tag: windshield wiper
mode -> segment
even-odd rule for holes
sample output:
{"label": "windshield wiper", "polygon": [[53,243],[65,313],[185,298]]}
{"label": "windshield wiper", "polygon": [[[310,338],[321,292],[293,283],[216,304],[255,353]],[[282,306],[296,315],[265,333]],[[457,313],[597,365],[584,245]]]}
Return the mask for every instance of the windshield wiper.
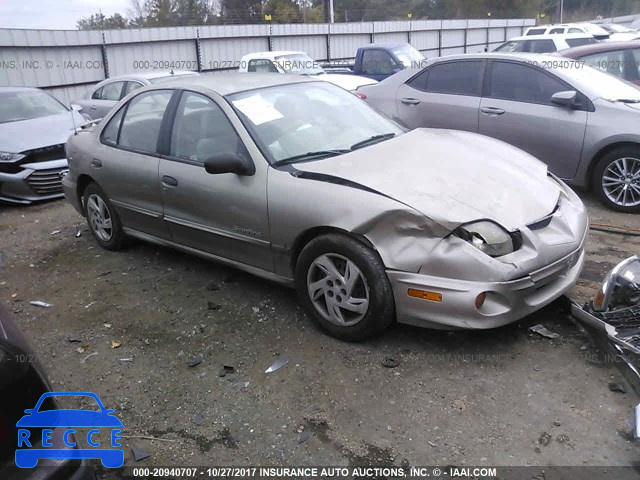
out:
{"label": "windshield wiper", "polygon": [[617,99],[616,101],[618,102],[627,103],[640,103],[640,99]]}
{"label": "windshield wiper", "polygon": [[325,150],[310,152],[305,153],[286,158],[278,161],[273,164],[275,166],[279,166],[286,165],[298,162],[298,161],[309,160],[324,158],[335,156],[348,153],[352,150],[346,149],[333,149],[331,150]]}
{"label": "windshield wiper", "polygon": [[355,150],[367,146],[395,137],[397,135],[394,133],[387,133],[375,135],[369,138],[362,141],[356,143],[351,146],[351,150]]}

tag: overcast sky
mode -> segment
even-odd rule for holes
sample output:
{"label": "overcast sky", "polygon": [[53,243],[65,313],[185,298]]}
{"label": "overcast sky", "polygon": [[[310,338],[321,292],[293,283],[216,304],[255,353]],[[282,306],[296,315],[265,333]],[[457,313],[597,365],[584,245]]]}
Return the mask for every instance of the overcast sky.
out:
{"label": "overcast sky", "polygon": [[130,0],[0,0],[0,28],[25,28],[48,29],[76,29],[76,23],[78,19],[89,16],[101,10],[103,14],[108,16],[118,12],[127,17],[131,8]]}

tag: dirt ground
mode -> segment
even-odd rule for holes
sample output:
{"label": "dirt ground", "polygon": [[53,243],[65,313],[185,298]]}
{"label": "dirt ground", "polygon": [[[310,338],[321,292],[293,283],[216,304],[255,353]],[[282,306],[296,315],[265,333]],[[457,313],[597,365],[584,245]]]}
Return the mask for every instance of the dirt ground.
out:
{"label": "dirt ground", "polygon": [[[136,242],[120,253],[102,250],[92,238],[83,219],[63,200],[24,208],[0,206],[0,298],[34,345],[56,390],[94,391],[124,424],[122,435],[155,437],[159,439],[124,438],[125,465],[148,466],[261,465],[571,465],[630,466],[639,459],[638,448],[620,433],[636,399],[633,393],[610,392],[607,383],[620,377],[614,366],[604,363],[588,335],[550,308],[516,324],[485,332],[442,332],[397,325],[381,337],[358,345],[341,342],[320,333],[300,309],[293,290],[165,248]],[[621,259],[640,251],[640,238],[592,232],[584,273],[570,295],[582,301],[592,296],[603,274]],[[640,228],[640,216],[614,214],[587,197],[592,222]],[[528,327],[540,322],[561,337],[551,340],[528,332]],[[268,376],[264,372],[277,358],[288,358],[288,364]],[[146,449],[152,456],[135,463],[130,450],[134,447]],[[396,369],[381,366],[384,356],[399,360]],[[30,306],[32,299],[54,304],[50,309]],[[235,372],[220,376],[222,366],[232,366]],[[102,471],[103,478],[117,478],[113,471]],[[188,366],[194,356],[203,360],[198,366]]]}

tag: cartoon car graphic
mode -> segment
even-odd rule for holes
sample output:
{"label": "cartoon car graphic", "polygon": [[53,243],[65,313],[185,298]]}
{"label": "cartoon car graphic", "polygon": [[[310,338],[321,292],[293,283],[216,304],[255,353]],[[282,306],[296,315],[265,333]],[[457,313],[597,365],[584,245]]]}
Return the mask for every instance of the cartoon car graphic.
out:
{"label": "cartoon car graphic", "polygon": [[[120,446],[120,428],[123,424],[114,414],[114,409],[105,409],[96,393],[76,391],[43,393],[34,408],[25,410],[26,415],[17,422],[18,432],[18,448],[15,453],[16,466],[23,468],[31,468],[36,466],[39,459],[100,459],[104,468],[118,468],[124,464],[124,450]],[[53,396],[73,396],[92,397],[96,402],[100,411],[77,409],[39,410],[45,399]],[[86,443],[92,448],[76,448],[75,438],[77,434],[76,428],[91,428],[86,434]],[[105,438],[98,439],[99,434],[103,436],[108,432],[109,436],[108,448],[104,448]],[[54,429],[56,429],[56,445],[52,442]],[[31,444],[37,444],[41,439],[41,444],[35,449]],[[63,430],[61,435],[59,429]]]}

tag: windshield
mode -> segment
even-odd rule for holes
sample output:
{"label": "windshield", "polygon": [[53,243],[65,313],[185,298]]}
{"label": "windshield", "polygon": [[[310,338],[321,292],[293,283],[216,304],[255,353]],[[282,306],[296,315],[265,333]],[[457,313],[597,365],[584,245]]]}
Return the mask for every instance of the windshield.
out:
{"label": "windshield", "polygon": [[344,153],[360,142],[371,139],[376,136],[390,134],[389,137],[403,133],[403,129],[394,122],[380,114],[354,95],[327,82],[307,82],[259,89],[231,95],[228,98],[240,114],[248,128],[264,147],[265,153],[270,160],[276,162],[314,152]]}
{"label": "windshield", "polygon": [[170,80],[176,78],[180,78],[200,75],[196,72],[190,72],[186,73],[176,73],[174,74],[168,73],[165,75],[147,79],[151,84],[155,84]]}
{"label": "windshield", "polygon": [[44,117],[63,113],[69,111],[66,107],[52,96],[40,90],[26,90],[24,91],[4,92],[0,93],[0,123],[5,123]]}
{"label": "windshield", "polygon": [[568,82],[577,86],[583,85],[585,89],[594,92],[598,98],[603,98],[609,100],[640,100],[640,87],[625,81],[616,76],[599,70],[586,65],[580,61],[569,63],[570,67],[563,61],[555,70],[559,75],[567,79]]}
{"label": "windshield", "polygon": [[423,63],[425,59],[424,55],[418,50],[414,47],[408,44],[402,46],[394,48],[391,50],[397,59],[407,68],[422,68],[424,67]]}
{"label": "windshield", "polygon": [[511,40],[501,45],[494,50],[496,52],[522,52],[525,42],[521,40]]}
{"label": "windshield", "polygon": [[275,57],[276,63],[288,74],[315,75],[324,73],[323,68],[318,65],[312,58],[304,54],[289,54]]}

